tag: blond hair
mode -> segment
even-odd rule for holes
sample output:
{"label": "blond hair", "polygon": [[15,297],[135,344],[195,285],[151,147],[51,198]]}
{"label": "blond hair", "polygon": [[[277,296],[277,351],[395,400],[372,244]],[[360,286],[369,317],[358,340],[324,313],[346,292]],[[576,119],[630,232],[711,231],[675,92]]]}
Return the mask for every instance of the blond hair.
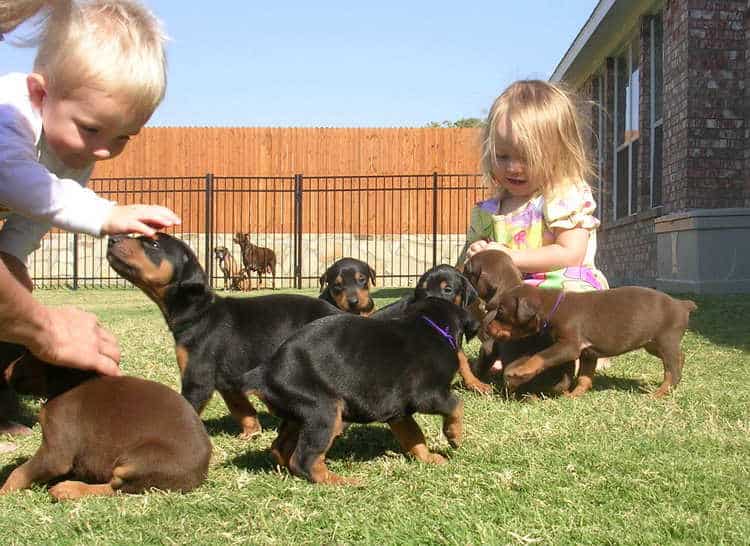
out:
{"label": "blond hair", "polygon": [[39,39],[39,46],[33,69],[44,77],[50,90],[64,97],[84,85],[97,87],[123,98],[129,103],[135,115],[148,119],[164,97],[166,86],[166,58],[164,48],[166,37],[159,21],[149,10],[134,0],[91,0],[72,4],[69,9],[62,9],[64,2],[55,5],[49,12]]}
{"label": "blond hair", "polygon": [[493,172],[497,167],[496,148],[498,123],[507,123],[516,143],[507,143],[514,145],[525,162],[530,175],[541,182],[542,191],[546,194],[571,185],[587,185],[586,180],[594,173],[587,154],[583,134],[584,123],[579,114],[573,95],[558,85],[539,80],[524,80],[513,83],[494,101],[482,132],[481,153],[481,172],[485,183],[490,189],[499,187],[494,181]]}

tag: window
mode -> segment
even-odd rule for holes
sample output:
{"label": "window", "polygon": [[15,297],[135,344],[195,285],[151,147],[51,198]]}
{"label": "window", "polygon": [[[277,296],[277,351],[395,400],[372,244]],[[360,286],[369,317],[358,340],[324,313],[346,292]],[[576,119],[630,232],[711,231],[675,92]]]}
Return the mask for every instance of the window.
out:
{"label": "window", "polygon": [[649,172],[650,184],[650,201],[651,207],[656,207],[662,204],[662,150],[663,134],[662,130],[663,122],[663,37],[662,14],[658,13],[650,19],[650,93],[651,97],[650,124],[650,168]]}
{"label": "window", "polygon": [[596,130],[594,137],[594,148],[596,152],[596,172],[597,182],[595,194],[596,204],[596,214],[599,219],[603,218],[603,176],[605,164],[604,146],[605,144],[605,122],[606,124],[604,105],[604,77],[601,72],[593,78],[593,93],[595,113],[597,121]]}
{"label": "window", "polygon": [[614,174],[614,207],[615,219],[636,213],[638,206],[637,178],[638,156],[640,81],[639,52],[639,42],[636,36],[615,59],[615,112],[614,121],[615,125]]}

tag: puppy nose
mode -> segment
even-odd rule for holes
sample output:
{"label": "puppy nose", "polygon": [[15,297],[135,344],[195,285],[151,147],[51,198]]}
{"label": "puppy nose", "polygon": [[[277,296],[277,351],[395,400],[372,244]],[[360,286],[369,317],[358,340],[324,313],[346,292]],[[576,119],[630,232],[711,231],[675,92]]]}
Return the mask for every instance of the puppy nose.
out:
{"label": "puppy nose", "polygon": [[348,304],[352,307],[357,305],[359,301],[357,297],[349,297],[347,300]]}

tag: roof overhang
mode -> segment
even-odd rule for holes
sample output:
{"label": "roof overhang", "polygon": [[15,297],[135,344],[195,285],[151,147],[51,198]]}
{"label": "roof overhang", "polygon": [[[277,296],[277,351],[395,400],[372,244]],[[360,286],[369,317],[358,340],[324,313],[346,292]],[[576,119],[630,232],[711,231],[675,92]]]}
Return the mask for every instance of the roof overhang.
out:
{"label": "roof overhang", "polygon": [[662,4],[664,0],[600,0],[584,25],[551,75],[550,80],[554,82],[565,82],[574,88],[578,87],[603,64],[606,57],[611,56],[620,48],[633,32],[641,16],[654,11],[655,7]]}

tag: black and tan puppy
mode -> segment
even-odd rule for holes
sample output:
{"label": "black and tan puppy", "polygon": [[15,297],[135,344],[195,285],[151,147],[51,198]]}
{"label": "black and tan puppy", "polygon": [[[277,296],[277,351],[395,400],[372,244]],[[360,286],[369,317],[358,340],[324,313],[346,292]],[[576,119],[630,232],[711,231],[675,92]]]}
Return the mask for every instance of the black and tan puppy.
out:
{"label": "black and tan puppy", "polygon": [[200,414],[215,390],[219,391],[231,413],[243,429],[242,436],[248,438],[261,431],[256,412],[241,388],[240,379],[243,373],[269,359],[282,342],[308,322],[340,311],[323,300],[300,295],[279,294],[249,298],[220,297],[210,290],[207,277],[194,254],[185,242],[160,232],[153,238],[142,238],[110,237],[107,257],[113,269],[142,290],[159,306],[174,337],[177,362],[181,374],[182,393]]}
{"label": "black and tan puppy", "polygon": [[118,493],[141,493],[152,488],[185,492],[198,487],[206,478],[212,449],[211,442],[199,417],[183,397],[165,385],[135,377],[106,377],[87,372],[48,365],[27,353],[4,370],[4,376],[15,391],[47,398],[39,417],[43,436],[41,446],[30,460],[13,470],[0,490],[0,495],[66,476],[68,480],[58,483],[49,489],[50,494],[60,500],[96,495],[110,496]]}
{"label": "black and tan puppy", "polygon": [[408,295],[374,312],[371,317],[381,319],[396,318],[402,315],[409,305],[421,299],[428,297],[435,297],[444,299],[462,307],[468,307],[477,299],[477,293],[466,277],[455,268],[446,264],[441,264],[426,271],[418,280],[413,294]]}
{"label": "black and tan puppy", "polygon": [[503,371],[506,384],[512,389],[527,382],[542,372],[580,357],[580,369],[577,384],[570,396],[576,398],[591,388],[598,358],[615,356],[640,348],[661,359],[664,367],[664,380],[654,394],[657,398],[665,395],[680,382],[684,360],[680,345],[689,320],[690,312],[698,308],[693,301],[678,300],[656,290],[640,287],[624,287],[608,290],[579,293],[540,289],[526,284],[495,297],[487,306],[488,314],[493,317],[492,334],[498,339],[518,339],[548,331],[555,343],[530,357],[523,357],[510,363]]}
{"label": "black and tan puppy", "polygon": [[272,288],[275,288],[275,272],[277,259],[275,253],[272,249],[253,244],[250,239],[250,234],[246,233],[236,232],[232,241],[240,246],[243,264],[249,280],[252,271],[255,271],[258,277],[258,288],[263,282],[263,274],[270,274],[272,281]]}
{"label": "black and tan puppy", "polygon": [[364,316],[368,315],[373,311],[374,305],[369,293],[371,283],[374,287],[376,277],[375,272],[366,262],[352,258],[342,258],[331,265],[319,279],[321,290],[319,297],[344,311]]}
{"label": "black and tan puppy", "polygon": [[[413,294],[406,296],[391,304],[376,311],[370,317],[374,319],[390,319],[402,316],[408,307],[415,302],[428,297],[437,297],[451,302],[461,307],[468,308],[477,300],[477,293],[468,280],[455,268],[446,264],[441,264],[430,269],[423,274],[418,281]],[[459,348],[458,354],[459,362],[459,373],[466,388],[484,394],[492,393],[492,386],[479,380],[472,371],[468,360],[463,351]]]}
{"label": "black and tan puppy", "polygon": [[258,395],[283,422],[272,446],[272,454],[278,463],[289,468],[292,473],[317,483],[341,483],[347,481],[326,469],[325,456],[333,441],[348,423],[384,422],[388,424],[404,450],[420,461],[435,463],[445,462],[443,457],[428,450],[423,433],[412,417],[414,413],[438,414],[443,416],[443,432],[453,447],[458,447],[462,438],[463,403],[452,393],[451,382],[458,368],[457,350],[464,336],[468,339],[474,336],[479,325],[466,310],[442,299],[428,298],[410,305],[404,317],[391,320],[377,320],[346,314],[321,319],[304,327],[281,346],[269,364],[256,368],[245,375],[243,382],[248,391]]}

